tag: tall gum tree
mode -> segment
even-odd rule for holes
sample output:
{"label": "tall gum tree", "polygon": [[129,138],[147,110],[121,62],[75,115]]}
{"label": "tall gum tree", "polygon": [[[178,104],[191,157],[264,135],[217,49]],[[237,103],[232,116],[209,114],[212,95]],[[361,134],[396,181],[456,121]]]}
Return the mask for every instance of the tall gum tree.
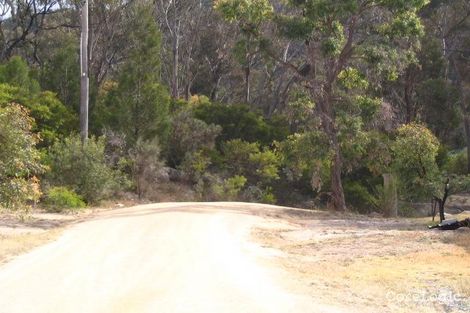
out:
{"label": "tall gum tree", "polygon": [[243,68],[245,85],[244,99],[245,103],[250,103],[251,95],[251,71],[256,59],[257,54],[259,54],[262,42],[261,29],[261,25],[271,17],[273,9],[268,0],[219,0],[215,2],[215,9],[220,12],[227,22],[236,22],[238,26],[241,37],[236,44],[234,50],[236,58]]}
{"label": "tall gum tree", "polygon": [[351,72],[360,79],[351,79],[360,83],[365,79],[369,84],[368,88],[363,88],[363,92],[366,96],[380,86],[381,78],[396,79],[398,73],[414,60],[414,52],[419,46],[419,37],[424,33],[417,11],[427,4],[427,0],[376,0],[289,0],[289,5],[292,9],[289,13],[275,16],[275,20],[282,36],[304,42],[304,53],[299,65],[289,64],[296,74],[302,76],[302,84],[308,91],[315,104],[314,113],[320,117],[321,128],[329,140],[332,158],[331,163],[331,204],[335,210],[344,210],[346,206],[342,182],[343,160],[339,137],[340,127],[338,120],[340,105],[348,95],[339,89],[340,81]]}
{"label": "tall gum tree", "polygon": [[[260,39],[269,55],[292,70],[293,74],[298,77],[298,81],[308,92],[315,105],[311,112],[320,118],[322,130],[328,138],[331,151],[331,206],[337,210],[345,210],[346,206],[342,181],[343,163],[341,145],[339,138],[340,128],[338,116],[341,107],[348,95],[340,87],[340,81],[346,71],[356,74],[370,83],[362,92],[366,95],[379,89],[381,78],[396,79],[401,71],[409,64],[415,61],[414,53],[419,47],[419,39],[424,31],[417,13],[429,0],[289,0],[285,6],[273,2],[272,7],[277,7],[271,18],[277,28],[278,37]],[[303,50],[300,57],[293,62],[287,62],[281,57],[282,52],[270,48],[272,42],[280,38],[286,38],[298,44],[302,44]],[[225,0],[226,3],[236,3],[232,8],[244,8],[259,0]],[[242,19],[239,14],[232,13],[233,19]]]}
{"label": "tall gum tree", "polygon": [[462,0],[455,0],[451,1],[443,1],[438,9],[434,12],[434,16],[431,17],[437,36],[441,41],[442,55],[446,62],[446,79],[457,89],[459,98],[458,103],[462,116],[465,139],[467,147],[467,173],[470,174],[470,67],[469,63],[470,55],[470,2]]}

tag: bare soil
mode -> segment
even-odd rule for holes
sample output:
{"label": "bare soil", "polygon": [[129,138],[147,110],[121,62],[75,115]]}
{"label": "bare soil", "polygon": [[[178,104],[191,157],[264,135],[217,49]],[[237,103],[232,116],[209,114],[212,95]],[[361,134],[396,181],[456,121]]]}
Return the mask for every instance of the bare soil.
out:
{"label": "bare soil", "polygon": [[[38,212],[23,220],[11,215],[0,215],[0,305],[2,312],[189,312],[193,313],[264,312],[294,313],[337,312],[470,312],[470,228],[446,232],[425,229],[430,218],[412,219],[385,219],[246,203],[161,203],[111,210],[91,210],[79,215],[46,214]],[[453,218],[463,218],[470,215],[461,215]]]}
{"label": "bare soil", "polygon": [[[430,218],[412,219],[383,219],[352,215],[333,215],[326,212],[285,209],[281,212],[271,212],[269,217],[289,222],[289,227],[274,229],[256,229],[253,234],[267,246],[283,251],[286,256],[278,259],[288,271],[292,272],[299,281],[296,286],[300,292],[308,294],[326,304],[342,304],[348,306],[352,312],[470,312],[470,228],[453,231],[428,230],[425,225],[430,222]],[[469,216],[464,214],[452,217],[462,219]]]}

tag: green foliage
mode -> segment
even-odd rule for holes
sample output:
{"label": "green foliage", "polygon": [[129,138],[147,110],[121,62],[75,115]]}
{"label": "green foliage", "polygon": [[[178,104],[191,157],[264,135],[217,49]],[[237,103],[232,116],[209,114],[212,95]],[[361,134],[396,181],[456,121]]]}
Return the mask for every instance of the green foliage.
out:
{"label": "green foliage", "polygon": [[97,122],[98,127],[111,129],[125,134],[129,141],[135,143],[140,137],[147,141],[158,135],[161,144],[165,142],[169,126],[169,111],[170,99],[167,89],[160,84],[160,47],[161,37],[154,19],[151,14],[151,10],[145,6],[132,7],[133,13],[139,18],[132,19],[133,23],[129,29],[130,45],[132,49],[129,56],[120,69],[117,84],[111,84],[109,91],[104,93],[98,102],[98,106],[93,115],[93,120]]}
{"label": "green foliage", "polygon": [[95,203],[109,196],[119,188],[118,183],[119,174],[112,170],[107,164],[104,151],[105,147],[105,137],[96,138],[92,137],[88,140],[86,145],[82,145],[79,135],[73,135],[53,144],[49,149],[46,161],[51,170],[46,174],[46,180],[50,186],[61,186],[66,187],[83,197],[87,203]]}
{"label": "green foliage", "polygon": [[381,33],[387,37],[394,39],[395,38],[404,38],[410,36],[419,37],[424,35],[424,27],[421,23],[420,19],[415,11],[404,11],[397,14],[392,20],[387,23],[380,26],[379,29]]}
{"label": "green foliage", "polygon": [[268,150],[263,150],[265,151],[260,151],[256,153],[249,155],[249,162],[253,165],[256,170],[256,176],[263,182],[270,182],[276,180],[280,178],[278,173],[280,165],[280,159],[278,155],[274,151]]}
{"label": "green foliage", "polygon": [[299,17],[283,16],[275,16],[275,21],[278,27],[280,33],[285,37],[290,38],[294,40],[306,40],[310,35],[313,30],[313,24],[307,18],[303,17],[297,18]]}
{"label": "green foliage", "polygon": [[258,142],[262,145],[269,145],[275,140],[282,140],[287,136],[288,132],[287,125],[283,124],[281,120],[271,121],[264,119],[261,115],[251,111],[247,105],[226,105],[205,103],[196,107],[194,110],[195,117],[209,124],[221,125],[222,129],[222,133],[217,138],[218,147],[223,142],[235,139],[239,139],[250,142]]}
{"label": "green foliage", "polygon": [[220,12],[227,21],[239,23],[243,32],[251,32],[255,31],[259,24],[270,17],[273,12],[273,8],[268,0],[216,0],[214,6],[216,10]]}
{"label": "green foliage", "polygon": [[344,189],[346,200],[351,206],[358,210],[358,212],[366,214],[375,211],[379,211],[381,210],[380,206],[381,202],[379,197],[375,196],[368,188],[357,181],[347,181],[344,185]]}
{"label": "green foliage", "polygon": [[[325,136],[321,132],[315,131],[299,133],[291,135],[284,141],[277,143],[277,149],[281,155],[283,170],[288,181],[297,181],[302,180],[311,183],[313,189],[320,190],[325,181],[329,180],[328,170],[330,165],[329,158],[330,153]],[[315,182],[311,181],[312,173],[316,173],[315,178]]]}
{"label": "green foliage", "polygon": [[273,190],[271,187],[267,187],[262,193],[261,195],[260,202],[262,203],[271,204],[275,204],[277,200],[275,195],[273,194]]}
{"label": "green foliage", "polygon": [[180,168],[188,177],[191,181],[196,182],[203,178],[208,168],[211,164],[211,158],[205,154],[203,150],[199,150],[191,153],[186,153],[185,157],[180,167]]}
{"label": "green foliage", "polygon": [[366,96],[357,96],[354,100],[359,108],[362,120],[366,123],[371,121],[376,115],[379,110],[382,103],[382,99],[375,98],[371,98]]}
{"label": "green foliage", "polygon": [[234,173],[241,175],[245,172],[252,170],[247,168],[251,167],[250,166],[250,156],[255,154],[259,152],[259,144],[246,142],[239,139],[229,141],[225,142],[222,147],[222,152],[224,156],[226,166]]}
{"label": "green foliage", "polygon": [[53,187],[48,190],[44,200],[44,204],[48,212],[57,212],[57,213],[72,209],[77,209],[84,208],[86,205],[82,198],[73,191],[65,187]]}
{"label": "green foliage", "polygon": [[339,131],[338,137],[339,137],[342,154],[345,160],[343,167],[344,167],[344,172],[350,172],[360,164],[367,152],[367,148],[370,142],[370,138],[368,132],[363,127],[363,121],[360,117],[350,116],[346,114],[342,114],[338,117]]}
{"label": "green foliage", "polygon": [[222,150],[224,158],[224,163],[230,173],[247,177],[251,184],[257,182],[267,184],[275,180],[279,179],[279,170],[281,162],[279,155],[276,153],[267,149],[261,150],[259,144],[245,142],[239,139],[234,139],[223,144]]}
{"label": "green foliage", "polygon": [[21,104],[30,110],[30,114],[34,119],[34,123],[33,131],[39,133],[42,139],[39,147],[45,147],[51,145],[56,139],[67,135],[71,132],[73,128],[78,127],[78,119],[71,111],[60,102],[54,93],[47,91],[40,92],[38,83],[32,76],[31,72],[25,61],[18,57],[14,57],[7,63],[0,67],[0,106],[5,106],[12,102],[16,102]]}
{"label": "green foliage", "polygon": [[294,90],[291,96],[283,113],[284,113],[288,123],[289,123],[290,129],[293,133],[304,131],[308,131],[315,127],[315,126],[319,125],[319,121],[318,117],[313,116],[312,112],[314,111],[316,106],[311,97],[307,93],[302,90]]}
{"label": "green foliage", "polygon": [[467,153],[466,149],[457,152],[451,153],[450,153],[447,160],[445,164],[443,164],[443,168],[447,173],[452,174],[463,175],[467,174]]}
{"label": "green foliage", "polygon": [[12,102],[18,102],[22,98],[19,94],[19,89],[8,84],[6,84],[0,83],[0,106],[3,106]]}
{"label": "green foliage", "polygon": [[392,146],[393,155],[394,157],[393,166],[401,184],[402,196],[407,199],[430,197],[433,193],[433,183],[436,178],[438,171],[436,160],[439,147],[439,142],[429,129],[420,124],[413,123],[401,126],[398,130],[398,136]]}
{"label": "green foliage", "polygon": [[13,56],[9,61],[2,65],[0,65],[0,83],[7,84],[16,87],[20,88],[20,90],[26,94],[34,94],[40,91],[39,83],[33,78],[31,71],[26,62],[22,58],[18,56]]}
{"label": "green foliage", "polygon": [[38,132],[43,140],[41,144],[42,147],[50,146],[54,141],[71,133],[74,129],[78,128],[78,118],[66,107],[59,101],[54,93],[47,91],[38,94],[33,98],[26,102],[26,106],[31,109],[31,115],[35,118],[36,124],[33,130]]}
{"label": "green foliage", "polygon": [[243,176],[237,175],[226,179],[225,179],[222,185],[218,185],[214,186],[214,192],[219,199],[230,201],[238,200],[240,194],[247,181],[247,179]]}
{"label": "green foliage", "polygon": [[356,69],[351,67],[349,67],[340,72],[338,76],[340,84],[342,84],[345,88],[350,89],[358,88],[361,89],[365,89],[369,86],[369,82],[366,80],[365,76]]}
{"label": "green foliage", "polygon": [[325,56],[329,57],[333,56],[335,57],[339,56],[343,47],[345,43],[344,28],[342,24],[338,21],[334,21],[329,28],[325,28],[327,36],[321,43],[321,50]]}
{"label": "green foliage", "polygon": [[221,132],[221,127],[212,123],[207,123],[194,117],[191,111],[183,110],[171,119],[171,123],[166,152],[168,163],[172,166],[176,166],[180,165],[184,158],[188,155],[200,150],[209,150],[214,148],[216,138]]}
{"label": "green foliage", "polygon": [[50,58],[46,59],[44,64],[40,73],[40,82],[43,89],[55,92],[57,96],[66,107],[74,112],[79,112],[80,94],[80,68],[78,59],[79,43],[76,39],[71,36],[67,36],[61,40],[60,47],[51,51]]}
{"label": "green foliage", "polygon": [[390,166],[392,162],[392,154],[391,147],[392,143],[390,138],[385,134],[376,131],[372,131],[368,133],[369,141],[365,151],[367,151],[361,163],[371,174],[375,176],[379,176],[390,171]]}
{"label": "green foliage", "polygon": [[37,136],[32,133],[33,119],[29,116],[29,112],[22,106],[16,104],[12,104],[6,107],[0,107],[0,206],[9,209],[15,210],[24,207],[28,201],[32,202],[37,201],[40,195],[39,182],[37,175],[43,172],[44,168],[40,163],[40,155],[35,146],[39,140]]}

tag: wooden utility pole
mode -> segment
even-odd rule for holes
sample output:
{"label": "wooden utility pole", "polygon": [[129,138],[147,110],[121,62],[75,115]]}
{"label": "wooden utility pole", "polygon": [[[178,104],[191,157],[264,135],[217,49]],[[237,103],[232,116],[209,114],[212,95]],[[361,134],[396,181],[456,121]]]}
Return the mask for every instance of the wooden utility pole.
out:
{"label": "wooden utility pole", "polygon": [[82,7],[81,14],[81,32],[80,55],[80,69],[81,67],[80,76],[80,132],[82,143],[85,143],[88,137],[88,118],[89,96],[89,89],[88,66],[88,0],[84,0]]}

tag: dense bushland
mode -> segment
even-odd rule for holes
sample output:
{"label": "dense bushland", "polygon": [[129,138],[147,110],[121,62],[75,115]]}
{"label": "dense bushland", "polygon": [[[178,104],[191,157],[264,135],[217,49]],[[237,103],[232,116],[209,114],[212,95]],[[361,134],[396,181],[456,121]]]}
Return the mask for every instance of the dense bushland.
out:
{"label": "dense bushland", "polygon": [[[84,145],[78,135],[79,92],[78,33],[72,25],[78,25],[78,12],[74,2],[64,1],[59,8],[45,1],[30,0],[44,9],[40,19],[25,8],[12,3],[6,5],[37,27],[33,30],[16,16],[2,16],[0,59],[0,206],[12,210],[29,207],[39,202],[52,211],[80,208],[130,191],[142,199],[162,199],[161,193],[186,190],[180,198],[198,200],[237,200],[296,205],[306,207],[318,206],[341,210],[348,208],[362,213],[379,212],[387,214],[396,190],[402,212],[412,215],[412,202],[428,202],[441,194],[445,180],[450,177],[452,192],[469,191],[470,155],[469,61],[470,7],[466,1],[317,1],[219,0],[204,6],[191,0],[176,0],[174,10],[163,10],[166,1],[96,1],[90,13],[93,19],[90,61],[90,137]],[[384,185],[384,176],[394,182],[393,188]]]}

